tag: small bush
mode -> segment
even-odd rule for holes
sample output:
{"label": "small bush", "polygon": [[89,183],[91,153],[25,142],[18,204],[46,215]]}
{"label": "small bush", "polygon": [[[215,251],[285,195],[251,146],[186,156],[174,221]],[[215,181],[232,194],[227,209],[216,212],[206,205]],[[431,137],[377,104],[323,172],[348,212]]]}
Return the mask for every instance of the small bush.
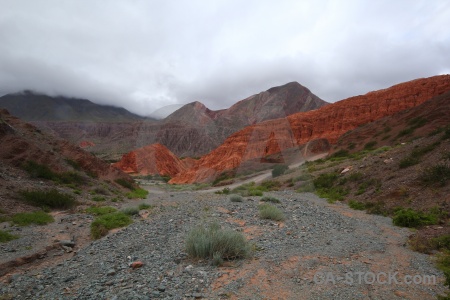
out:
{"label": "small bush", "polygon": [[42,211],[36,211],[38,212],[23,213],[19,213],[12,216],[12,222],[20,226],[26,226],[31,224],[42,225],[46,225],[46,224],[54,222],[54,220],[52,216]]}
{"label": "small bush", "polygon": [[394,214],[393,221],[394,225],[398,226],[415,228],[420,227],[426,225],[432,225],[438,223],[438,218],[433,214],[428,214],[420,212],[415,211],[409,208],[407,209],[401,209],[397,210]]}
{"label": "small bush", "polygon": [[148,209],[152,207],[151,205],[145,203],[141,203],[138,207],[140,211],[141,210]]}
{"label": "small bush", "polygon": [[117,209],[113,207],[108,206],[96,207],[93,206],[86,209],[85,212],[92,215],[99,216],[109,214],[117,211]]}
{"label": "small bush", "polygon": [[54,175],[53,180],[56,182],[66,184],[70,184],[81,185],[86,183],[86,181],[83,176],[76,172],[62,172],[64,173],[59,173]]}
{"label": "small bush", "polygon": [[147,195],[148,195],[148,191],[144,189],[140,188],[136,188],[138,189],[134,189],[133,191],[126,194],[127,198],[132,199],[146,199]]}
{"label": "small bush", "polygon": [[323,173],[325,174],[320,174],[319,177],[313,180],[314,186],[317,188],[331,188],[334,184],[338,177],[339,176],[335,173]]}
{"label": "small bush", "polygon": [[76,205],[76,202],[73,196],[68,194],[62,193],[55,189],[47,191],[23,191],[19,193],[25,201],[31,204],[36,206],[53,208],[66,209],[70,208]]}
{"label": "small bush", "polygon": [[134,185],[133,182],[131,182],[125,179],[121,178],[117,179],[116,178],[115,182],[123,187],[128,188],[126,189],[132,190],[134,189]]}
{"label": "small bush", "polygon": [[363,174],[359,172],[354,172],[356,173],[353,173],[348,176],[348,180],[353,182],[357,182],[362,180],[364,177],[364,175]]}
{"label": "small bush", "polygon": [[243,200],[243,198],[239,195],[231,195],[230,197],[230,201],[233,202],[242,202]]}
{"label": "small bush", "polygon": [[400,161],[399,166],[401,168],[405,168],[418,164],[420,161],[421,160],[417,157],[415,157],[409,156],[404,158]]}
{"label": "small bush", "polygon": [[346,150],[340,149],[342,150],[340,150],[336,152],[331,155],[331,158],[336,158],[347,157],[349,156],[349,152]]}
{"label": "small bush", "polygon": [[0,230],[0,243],[4,243],[15,239],[18,239],[19,237],[10,233],[6,231]]}
{"label": "small bush", "polygon": [[115,212],[113,213],[107,214],[100,216],[94,220],[91,224],[91,235],[94,239],[98,239],[107,234],[109,230],[126,226],[132,223],[132,219],[127,215],[121,212]]}
{"label": "small bush", "polygon": [[28,172],[30,176],[34,178],[38,178],[52,180],[56,177],[56,173],[54,172],[47,166],[39,164],[33,161],[28,161],[22,165],[23,169]]}
{"label": "small bush", "polygon": [[366,143],[364,147],[365,150],[373,150],[375,146],[378,143],[375,141],[371,141],[367,143]]}
{"label": "small bush", "polygon": [[282,184],[278,181],[272,180],[265,180],[267,181],[263,181],[258,187],[260,190],[265,191],[278,191],[281,185]]}
{"label": "small bush", "polygon": [[222,229],[218,223],[212,223],[207,228],[203,226],[198,226],[189,232],[186,241],[186,251],[192,258],[206,258],[213,259],[214,264],[220,264],[224,258],[228,260],[248,257],[251,253],[251,248],[245,237],[240,233],[230,229]]}
{"label": "small bush", "polygon": [[258,186],[253,182],[245,184],[244,184],[232,190],[233,193],[238,194],[244,197],[253,196],[262,196],[264,191],[268,190],[263,186]]}
{"label": "small bush", "polygon": [[316,189],[316,193],[319,197],[328,199],[328,202],[332,203],[336,201],[340,201],[344,200],[345,196],[348,195],[349,191],[348,189],[341,187],[334,187],[330,188],[324,188]]}
{"label": "small bush", "polygon": [[277,221],[281,221],[285,219],[283,212],[276,207],[272,205],[268,204],[262,204],[258,207],[261,220],[262,219],[268,219]]}
{"label": "small bush", "polygon": [[139,209],[135,207],[127,207],[129,208],[125,208],[120,211],[127,215],[131,216],[138,215],[139,213]]}
{"label": "small bush", "polygon": [[359,202],[354,200],[350,200],[348,204],[350,208],[357,210],[364,210],[366,209],[366,205],[362,202]]}
{"label": "small bush", "polygon": [[66,162],[76,170],[81,170],[81,167],[79,163],[71,159],[65,159]]}
{"label": "small bush", "polygon": [[272,173],[272,177],[277,177],[282,175],[290,168],[286,165],[277,165],[273,168]]}
{"label": "small bush", "polygon": [[421,180],[424,185],[432,185],[437,183],[441,186],[445,186],[450,178],[450,166],[446,164],[439,164],[428,168],[423,171],[419,178]]}
{"label": "small bush", "polygon": [[268,196],[264,196],[266,197],[262,197],[261,200],[263,202],[279,203],[280,203],[280,200],[274,197]]}
{"label": "small bush", "polygon": [[102,196],[93,196],[91,200],[97,202],[102,202],[106,201],[106,198]]}

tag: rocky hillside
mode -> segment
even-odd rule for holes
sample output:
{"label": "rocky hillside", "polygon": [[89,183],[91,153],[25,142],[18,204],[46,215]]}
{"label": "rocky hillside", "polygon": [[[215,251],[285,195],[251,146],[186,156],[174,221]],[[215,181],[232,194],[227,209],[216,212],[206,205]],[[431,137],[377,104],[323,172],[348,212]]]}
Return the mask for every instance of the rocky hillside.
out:
{"label": "rocky hillside", "polygon": [[[0,118],[0,211],[7,214],[22,210],[29,211],[34,209],[21,200],[21,192],[25,190],[47,190],[55,188],[60,191],[64,191],[83,202],[90,198],[88,188],[92,185],[104,186],[111,190],[121,190],[122,186],[115,184],[116,180],[123,180],[132,183],[132,179],[126,174],[118,169],[113,167],[91,154],[64,140],[59,140],[43,132],[31,124],[23,122],[19,119],[11,115],[6,110],[0,109]],[[116,196],[113,192],[109,192],[105,189],[104,195]]]}
{"label": "rocky hillside", "polygon": [[78,100],[62,98],[56,98],[28,93],[22,93],[0,97],[0,107],[6,107],[25,120],[30,121],[39,128],[51,132],[57,136],[77,144],[84,142],[89,142],[93,145],[86,149],[101,157],[116,160],[120,158],[122,154],[137,148],[156,143],[160,143],[179,156],[197,156],[205,154],[218,146],[230,135],[246,126],[270,119],[284,117],[297,112],[320,108],[327,103],[313,94],[306,88],[294,82],[279,87],[275,87],[240,101],[228,109],[216,111],[211,111],[199,102],[193,102],[182,107],[163,120],[157,121],[136,116],[124,110],[105,106],[97,105],[85,100]]}
{"label": "rocky hillside", "polygon": [[172,177],[186,169],[186,165],[164,146],[160,144],[153,144],[135,150],[124,155],[121,160],[113,165],[113,166],[122,170],[127,173],[144,175],[155,174]]}
{"label": "rocky hillside", "polygon": [[346,132],[357,127],[421,104],[435,96],[441,95],[450,90],[450,75],[443,75],[427,78],[419,79],[395,85],[389,88],[359,96],[349,98],[313,111],[297,113],[286,118],[269,121],[247,127],[231,136],[220,146],[200,159],[194,167],[177,175],[170,183],[209,182],[222,172],[236,168],[247,160],[262,158],[277,152],[304,145],[313,140],[323,138],[334,144]]}

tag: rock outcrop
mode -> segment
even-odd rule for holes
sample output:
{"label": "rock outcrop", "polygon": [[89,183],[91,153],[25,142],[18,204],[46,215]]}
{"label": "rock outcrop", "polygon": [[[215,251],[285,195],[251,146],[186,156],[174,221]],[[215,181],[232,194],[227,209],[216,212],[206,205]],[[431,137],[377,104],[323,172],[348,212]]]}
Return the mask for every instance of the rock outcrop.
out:
{"label": "rock outcrop", "polygon": [[121,160],[113,165],[115,167],[127,173],[146,175],[153,175],[157,174],[162,175],[167,175],[172,177],[181,172],[186,170],[186,165],[164,146],[160,144],[153,144],[135,150],[124,155]]}
{"label": "rock outcrop", "polygon": [[222,172],[239,167],[243,162],[272,154],[277,151],[295,148],[317,139],[325,139],[335,144],[339,137],[346,132],[359,126],[398,112],[421,104],[433,97],[444,93],[450,90],[450,75],[443,75],[427,78],[419,79],[399,84],[383,90],[371,92],[365,95],[353,97],[325,106],[313,111],[296,113],[285,118],[268,121],[255,125],[247,127],[227,138],[223,144],[208,154],[201,158],[195,166],[173,178],[169,183],[181,183],[204,182],[210,181]]}

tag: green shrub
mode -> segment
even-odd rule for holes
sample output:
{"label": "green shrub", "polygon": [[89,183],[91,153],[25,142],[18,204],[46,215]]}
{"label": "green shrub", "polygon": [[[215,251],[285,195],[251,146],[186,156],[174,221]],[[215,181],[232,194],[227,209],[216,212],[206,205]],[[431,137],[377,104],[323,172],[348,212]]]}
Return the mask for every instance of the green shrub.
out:
{"label": "green shrub", "polygon": [[223,172],[216,178],[215,179],[212,183],[213,186],[217,185],[219,182],[232,179],[235,177],[236,173],[235,169],[230,171],[227,171]]}
{"label": "green shrub", "polygon": [[273,168],[272,173],[272,177],[277,177],[282,175],[290,168],[286,165],[277,165]]}
{"label": "green shrub", "polygon": [[132,219],[127,215],[122,212],[116,212],[107,214],[100,216],[94,220],[91,224],[91,235],[94,239],[98,239],[107,234],[109,230],[116,228],[124,227],[132,223]]}
{"label": "green shrub", "polygon": [[244,184],[235,188],[231,192],[238,194],[244,197],[253,196],[262,196],[264,191],[268,190],[263,186],[258,186],[253,182],[245,184]]}
{"label": "green shrub", "polygon": [[138,207],[140,211],[141,210],[148,209],[152,207],[151,205],[145,203],[141,203]]}
{"label": "green shrub", "polygon": [[320,174],[319,177],[313,180],[314,186],[317,188],[331,188],[337,180],[338,176],[336,173],[323,173],[325,174]]}
{"label": "green shrub", "polygon": [[230,201],[233,202],[242,202],[243,200],[243,198],[239,195],[231,195],[230,197]]}
{"label": "green shrub", "polygon": [[217,265],[221,263],[224,258],[228,260],[248,257],[251,253],[251,247],[245,237],[240,233],[230,229],[222,229],[218,223],[211,223],[208,227],[202,226],[198,226],[189,232],[186,241],[186,251],[192,258],[206,258],[213,259],[213,263]]}
{"label": "green shrub", "polygon": [[56,173],[54,172],[47,166],[39,164],[33,161],[28,161],[22,165],[23,169],[28,172],[30,176],[34,178],[38,178],[52,180],[56,177]]}
{"label": "green shrub", "polygon": [[261,219],[268,219],[277,221],[281,221],[285,219],[283,212],[276,207],[272,205],[268,204],[262,204],[258,206],[259,212],[259,214]]}
{"label": "green shrub", "polygon": [[373,150],[375,146],[378,143],[375,141],[371,141],[367,143],[366,143],[364,147],[365,150]]}
{"label": "green shrub", "polygon": [[432,214],[415,211],[409,208],[407,209],[399,209],[394,213],[393,222],[395,226],[410,227],[415,228],[420,227],[426,225],[430,225],[437,224],[439,220],[436,215]]}
{"label": "green shrub", "polygon": [[108,206],[104,206],[98,207],[93,206],[86,209],[85,212],[92,215],[99,216],[112,213],[117,211],[117,209],[113,207]]}
{"label": "green shrub", "polygon": [[434,238],[431,241],[432,244],[434,249],[439,250],[450,250],[450,236],[449,234]]}
{"label": "green shrub", "polygon": [[278,191],[281,186],[281,182],[273,180],[266,180],[262,182],[258,187],[261,191]]}
{"label": "green shrub", "polygon": [[106,198],[102,196],[93,196],[91,200],[97,202],[102,202],[106,201]]}
{"label": "green shrub", "polygon": [[126,189],[132,190],[134,189],[134,185],[133,182],[127,180],[122,178],[118,178],[120,179],[116,179],[115,182],[123,187],[128,188]]}
{"label": "green shrub", "polygon": [[21,191],[20,194],[25,201],[33,205],[41,207],[57,208],[62,209],[67,209],[72,207],[77,204],[73,196],[68,194],[62,193],[55,189],[47,191]]}
{"label": "green shrub", "polygon": [[445,186],[450,178],[450,166],[446,164],[439,164],[428,168],[423,171],[419,177],[423,184],[428,185],[432,185],[437,183],[441,186]]}
{"label": "green shrub", "polygon": [[417,117],[412,119],[407,123],[412,127],[410,128],[416,129],[422,127],[428,123],[427,119],[421,117]]}
{"label": "green shrub", "polygon": [[280,200],[274,197],[268,196],[264,196],[266,197],[262,197],[261,200],[263,202],[279,203],[280,203]]}
{"label": "green shrub", "polygon": [[328,202],[332,203],[336,201],[340,201],[344,200],[345,196],[348,195],[349,191],[348,189],[341,187],[333,187],[329,188],[322,188],[316,189],[316,193],[319,197],[328,199]]}
{"label": "green shrub", "polygon": [[136,188],[138,189],[134,189],[133,191],[126,194],[127,198],[132,199],[146,199],[147,196],[149,192],[147,190],[140,188]]}
{"label": "green shrub", "polygon": [[350,208],[357,210],[365,210],[366,208],[366,207],[365,203],[356,201],[354,200],[350,200],[348,204]]}
{"label": "green shrub", "polygon": [[124,208],[120,211],[123,212],[125,214],[130,216],[139,215],[139,209],[135,207],[127,207],[129,208]]}
{"label": "green shrub", "polygon": [[4,243],[12,240],[20,238],[16,235],[14,235],[6,231],[0,230],[0,243]]}
{"label": "green shrub", "polygon": [[22,213],[18,213],[12,216],[12,222],[20,226],[26,226],[32,224],[41,225],[45,225],[49,223],[54,222],[54,220],[52,216],[42,211],[36,211],[38,212]]}

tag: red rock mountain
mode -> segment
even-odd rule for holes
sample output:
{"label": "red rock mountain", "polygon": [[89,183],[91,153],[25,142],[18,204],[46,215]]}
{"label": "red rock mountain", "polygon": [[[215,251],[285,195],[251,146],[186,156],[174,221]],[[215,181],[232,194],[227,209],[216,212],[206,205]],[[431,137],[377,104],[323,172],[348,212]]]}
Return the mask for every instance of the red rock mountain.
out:
{"label": "red rock mountain", "polygon": [[122,154],[137,148],[156,143],[160,143],[179,156],[199,156],[209,152],[221,144],[231,134],[247,126],[266,120],[280,118],[297,112],[320,108],[327,103],[296,82],[292,82],[279,87],[275,87],[240,101],[228,109],[212,111],[199,102],[194,102],[184,106],[161,121],[141,118],[122,109],[100,106],[86,100],[72,99],[60,97],[56,98],[30,93],[31,92],[8,95],[0,97],[0,106],[9,109],[16,115],[44,130],[51,132],[57,136],[77,144],[89,142],[91,146],[85,149],[101,157],[109,159],[119,158]]}
{"label": "red rock mountain", "polygon": [[227,138],[223,144],[208,154],[204,156],[191,168],[179,174],[170,181],[170,183],[182,183],[205,182],[212,181],[219,173],[237,168],[245,161],[264,157],[288,149],[298,147],[316,139],[326,138],[330,143],[335,143],[344,133],[359,126],[421,104],[435,96],[441,95],[450,90],[450,75],[443,75],[427,78],[419,79],[395,85],[389,88],[346,99],[320,108],[314,111],[302,112],[291,115],[286,118],[268,121],[255,125],[249,126]]}
{"label": "red rock mountain", "polygon": [[168,175],[172,177],[186,169],[186,165],[164,146],[160,144],[153,144],[135,150],[124,155],[121,160],[113,165],[115,167],[127,173],[146,175],[152,174]]}

